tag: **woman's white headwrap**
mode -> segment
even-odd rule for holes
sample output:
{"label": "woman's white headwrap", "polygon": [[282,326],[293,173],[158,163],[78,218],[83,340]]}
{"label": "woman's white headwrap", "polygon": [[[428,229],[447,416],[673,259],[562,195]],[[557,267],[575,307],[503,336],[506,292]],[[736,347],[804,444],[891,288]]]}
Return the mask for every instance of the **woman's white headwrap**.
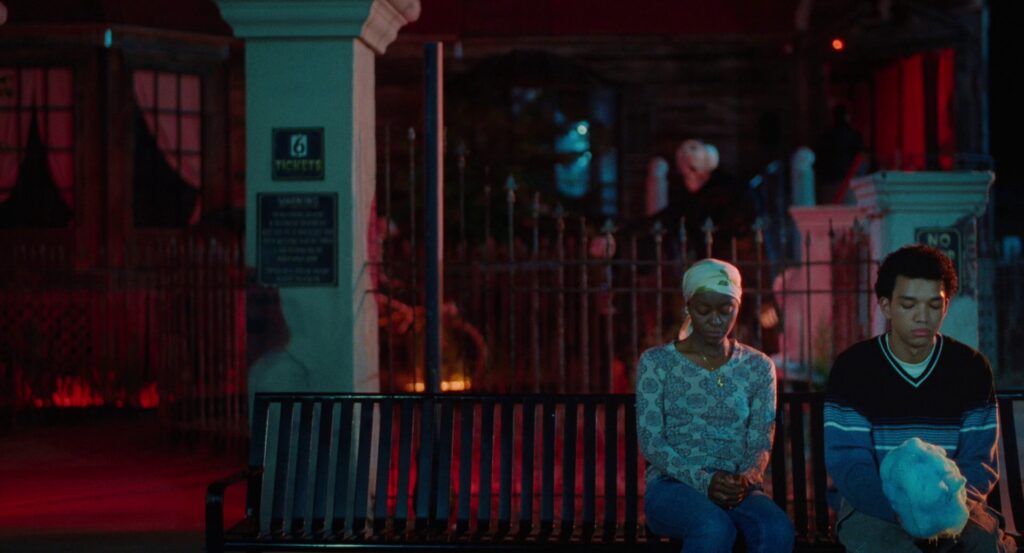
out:
{"label": "woman's white headwrap", "polygon": [[[707,258],[693,264],[685,273],[683,279],[683,292],[686,303],[696,294],[703,292],[717,292],[741,301],[742,291],[742,282],[739,270],[733,265],[727,262],[712,258]],[[692,321],[687,317],[688,324],[680,335],[681,339],[692,332]]]}
{"label": "woman's white headwrap", "polygon": [[709,258],[697,262],[688,269],[684,275],[683,282],[683,289],[684,297],[688,301],[697,293],[708,291],[717,292],[740,300],[742,295],[742,284],[740,272],[735,266],[727,262],[713,258]]}

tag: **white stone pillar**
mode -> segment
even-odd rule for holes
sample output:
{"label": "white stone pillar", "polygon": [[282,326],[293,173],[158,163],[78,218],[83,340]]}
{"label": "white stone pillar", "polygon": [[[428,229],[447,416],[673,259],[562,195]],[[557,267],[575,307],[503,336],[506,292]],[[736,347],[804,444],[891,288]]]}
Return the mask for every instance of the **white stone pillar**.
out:
{"label": "white stone pillar", "polygon": [[[822,377],[834,354],[831,350],[832,339],[829,330],[832,323],[832,258],[830,228],[837,234],[847,232],[859,218],[864,219],[864,211],[858,207],[841,205],[821,205],[817,206],[794,206],[789,209],[799,233],[801,265],[789,269],[777,277],[774,284],[774,291],[782,312],[783,327],[777,365],[785,369],[788,378],[806,380],[812,370],[818,370]],[[809,238],[809,250],[804,246]]]}
{"label": "white stone pillar", "polygon": [[[946,237],[959,238],[959,248],[954,248],[947,242],[932,244],[950,253],[958,267],[961,292],[953,298],[942,332],[973,347],[979,347],[979,305],[977,294],[979,287],[993,284],[978,282],[977,234],[975,220],[984,213],[989,199],[989,190],[994,178],[994,173],[983,171],[932,172],[905,172],[885,171],[854,179],[852,186],[858,205],[869,213],[872,257],[880,261],[888,254],[903,246],[921,241],[926,242],[948,230]],[[886,320],[877,310],[875,333],[884,332]]]}
{"label": "white stone pillar", "polygon": [[[372,293],[367,255],[367,233],[375,189],[375,59],[395,38],[400,27],[419,18],[420,0],[216,0],[223,16],[239,38],[245,39],[247,200],[246,229],[246,265],[258,268],[259,235],[258,196],[273,194],[323,194],[336,204],[336,250],[331,263],[336,271],[332,283],[280,284],[280,309],[287,332],[285,343],[255,361],[249,372],[249,392],[262,391],[378,391],[377,307]],[[275,129],[323,129],[323,176],[284,181],[272,176],[272,134]],[[278,267],[290,268],[287,262],[278,262]]]}

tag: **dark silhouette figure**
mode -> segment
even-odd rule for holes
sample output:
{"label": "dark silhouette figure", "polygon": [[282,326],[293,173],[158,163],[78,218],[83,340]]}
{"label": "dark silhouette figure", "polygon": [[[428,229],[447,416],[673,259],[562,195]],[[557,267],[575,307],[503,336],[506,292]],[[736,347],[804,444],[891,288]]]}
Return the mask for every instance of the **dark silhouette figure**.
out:
{"label": "dark silhouette figure", "polygon": [[833,108],[833,125],[819,139],[815,148],[815,170],[816,196],[818,204],[841,203],[846,192],[847,181],[864,148],[863,138],[859,132],[850,125],[847,108],[841,104]]}

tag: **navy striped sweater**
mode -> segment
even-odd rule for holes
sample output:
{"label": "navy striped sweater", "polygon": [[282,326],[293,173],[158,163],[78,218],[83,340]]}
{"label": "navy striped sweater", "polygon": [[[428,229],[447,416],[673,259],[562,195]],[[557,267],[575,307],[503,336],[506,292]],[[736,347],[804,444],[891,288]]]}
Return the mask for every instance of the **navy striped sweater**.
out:
{"label": "navy striped sweater", "polygon": [[941,334],[923,372],[916,378],[905,372],[890,351],[884,334],[851,346],[836,358],[829,379],[824,411],[825,459],[828,471],[840,494],[857,510],[884,520],[895,521],[895,514],[882,491],[879,467],[885,455],[911,437],[916,437],[943,448],[955,462],[966,479],[969,499],[983,501],[998,480],[997,459],[998,424],[992,372],[987,359],[975,349]]}

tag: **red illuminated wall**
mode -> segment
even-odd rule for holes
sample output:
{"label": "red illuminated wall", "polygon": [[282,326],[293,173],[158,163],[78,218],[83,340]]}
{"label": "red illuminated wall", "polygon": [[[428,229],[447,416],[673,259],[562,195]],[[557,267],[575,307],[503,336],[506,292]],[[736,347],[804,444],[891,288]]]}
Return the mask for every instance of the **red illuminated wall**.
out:
{"label": "red illuminated wall", "polygon": [[873,154],[880,169],[921,170],[926,169],[953,169],[956,148],[954,112],[954,53],[951,48],[919,53],[898,60],[877,70],[874,75]]}

